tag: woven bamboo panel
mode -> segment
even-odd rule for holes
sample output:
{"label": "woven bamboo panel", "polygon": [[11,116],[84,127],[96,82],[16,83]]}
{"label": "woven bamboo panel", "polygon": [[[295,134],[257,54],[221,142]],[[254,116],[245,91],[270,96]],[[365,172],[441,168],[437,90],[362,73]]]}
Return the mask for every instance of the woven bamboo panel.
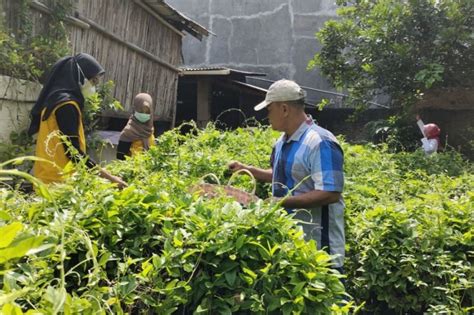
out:
{"label": "woven bamboo panel", "polygon": [[[182,62],[181,50],[182,46],[181,36],[158,20],[151,14],[130,0],[77,0],[75,4],[79,17],[83,17],[92,21],[116,37],[113,38],[93,27],[86,29],[74,24],[67,23],[70,45],[73,53],[84,52],[91,54],[103,65],[106,71],[104,80],[113,80],[115,84],[114,96],[124,105],[126,111],[130,111],[133,98],[137,93],[144,92],[148,93],[153,97],[155,106],[155,119],[172,122],[175,116],[178,76],[177,72],[149,57],[146,52],[154,56],[173,67],[178,67]],[[29,16],[32,23],[33,33],[37,34],[43,32],[50,16],[31,8]],[[15,30],[18,5],[16,0],[0,0],[0,4],[8,17],[7,25]],[[146,53],[129,48],[126,43],[134,45]],[[42,0],[41,3],[48,5],[50,0]]]}

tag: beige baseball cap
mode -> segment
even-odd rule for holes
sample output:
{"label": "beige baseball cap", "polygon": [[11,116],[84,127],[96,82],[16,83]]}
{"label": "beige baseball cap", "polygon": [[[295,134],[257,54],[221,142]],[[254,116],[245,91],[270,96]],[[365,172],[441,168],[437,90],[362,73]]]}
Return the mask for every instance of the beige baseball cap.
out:
{"label": "beige baseball cap", "polygon": [[269,88],[266,94],[265,100],[254,107],[254,111],[259,111],[267,107],[270,103],[275,102],[294,101],[304,99],[307,93],[294,81],[285,79],[281,79],[273,83]]}

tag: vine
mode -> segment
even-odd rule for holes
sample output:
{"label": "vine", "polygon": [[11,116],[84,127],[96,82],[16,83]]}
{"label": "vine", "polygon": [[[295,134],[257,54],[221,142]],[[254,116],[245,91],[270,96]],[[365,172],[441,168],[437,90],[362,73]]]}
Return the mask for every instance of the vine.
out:
{"label": "vine", "polygon": [[33,24],[30,18],[29,17],[29,0],[20,0],[19,3],[19,8],[17,16],[18,16],[18,27],[17,36],[19,37],[20,41],[26,41],[28,37],[31,37],[33,28]]}
{"label": "vine", "polygon": [[31,19],[30,6],[32,0],[20,0],[17,9],[19,11],[11,16],[17,20],[15,24],[19,26],[14,29],[8,29],[3,20],[0,26],[0,73],[6,75],[32,81],[43,81],[45,71],[51,67],[59,58],[70,53],[69,43],[67,34],[67,30],[64,22],[67,16],[73,12],[74,7],[71,0],[50,0],[46,3],[47,7],[51,9],[51,14],[48,18],[44,30],[37,34],[33,33],[33,23]]}

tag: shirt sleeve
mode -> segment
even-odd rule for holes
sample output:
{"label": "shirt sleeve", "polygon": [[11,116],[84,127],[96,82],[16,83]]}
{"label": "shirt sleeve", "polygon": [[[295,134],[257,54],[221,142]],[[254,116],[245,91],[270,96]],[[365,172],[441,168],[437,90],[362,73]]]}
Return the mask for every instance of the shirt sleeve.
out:
{"label": "shirt sleeve", "polygon": [[322,140],[319,146],[315,148],[311,157],[311,176],[314,182],[314,189],[318,190],[336,192],[342,192],[344,184],[343,161],[343,152],[340,146],[336,142],[329,140]]}
{"label": "shirt sleeve", "polygon": [[424,131],[424,123],[420,118],[418,121],[417,119],[417,124],[423,136],[425,136]]}
{"label": "shirt sleeve", "polygon": [[63,135],[67,136],[67,141],[78,151],[75,153],[71,152],[70,148],[69,148],[67,143],[63,143],[64,148],[66,156],[77,165],[81,160],[86,159],[86,166],[91,169],[97,165],[87,154],[80,149],[79,138],[79,114],[75,106],[67,104],[56,110],[56,118],[59,129]]}
{"label": "shirt sleeve", "polygon": [[125,160],[125,156],[128,155],[130,155],[130,150],[132,143],[130,142],[123,141],[119,141],[117,148],[117,153],[116,155],[117,159],[121,160]]}

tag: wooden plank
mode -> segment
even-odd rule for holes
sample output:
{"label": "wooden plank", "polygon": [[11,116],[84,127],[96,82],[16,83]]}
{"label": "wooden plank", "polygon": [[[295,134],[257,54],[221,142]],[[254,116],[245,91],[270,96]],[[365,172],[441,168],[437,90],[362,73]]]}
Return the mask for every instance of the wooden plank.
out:
{"label": "wooden plank", "polygon": [[[29,4],[29,6],[38,11],[43,12],[41,13],[51,14],[52,10],[42,3],[36,0],[32,0]],[[90,26],[82,21],[76,18],[68,15],[65,17],[65,21],[83,29],[88,29]]]}

